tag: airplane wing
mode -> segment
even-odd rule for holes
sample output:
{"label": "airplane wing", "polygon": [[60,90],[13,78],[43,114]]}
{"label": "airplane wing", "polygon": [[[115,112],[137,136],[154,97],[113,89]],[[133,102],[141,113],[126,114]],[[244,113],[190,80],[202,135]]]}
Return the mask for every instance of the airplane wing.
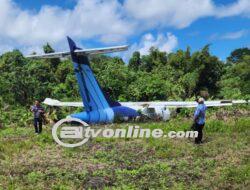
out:
{"label": "airplane wing", "polygon": [[[134,109],[137,110],[147,107],[150,108],[158,107],[177,108],[192,108],[197,106],[197,102],[193,101],[167,101],[165,102],[121,102],[119,103],[123,106],[126,106]],[[235,104],[241,104],[248,103],[248,101],[246,100],[218,100],[214,101],[205,101],[206,106],[209,107],[216,107],[227,106],[231,106]],[[84,107],[82,102],[63,102],[56,100],[48,98],[46,98],[43,103],[51,106],[76,107]]]}
{"label": "airplane wing", "polygon": [[[195,107],[197,106],[197,102],[193,101],[167,101],[165,102],[119,102],[123,105],[129,107],[160,107],[177,108],[190,108]],[[205,101],[206,106],[209,107],[230,106],[234,104],[238,104],[249,103],[245,100],[216,100],[214,101]]]}
{"label": "airplane wing", "polygon": [[[107,47],[103,48],[87,49],[76,49],[74,52],[74,54],[79,55],[84,55],[88,56],[89,55],[102,54],[111,53],[115,52],[124,51],[128,49],[128,46],[126,45],[121,46]],[[34,54],[35,55],[28,55],[24,57],[28,58],[67,58],[71,56],[71,52],[69,51],[65,51],[63,52],[59,52],[43,54],[38,55]]]}
{"label": "airplane wing", "polygon": [[[121,102],[122,105],[129,107],[142,107],[142,108],[146,107],[150,108],[159,107],[176,108],[190,108],[197,107],[197,102],[193,101],[184,102],[180,101],[171,101],[169,102],[132,102]],[[212,101],[208,101],[204,103],[207,105],[205,106],[210,107],[226,106],[230,106],[234,104],[231,102]]]}
{"label": "airplane wing", "polygon": [[45,104],[50,106],[65,107],[84,107],[83,104],[83,102],[62,102],[54,99],[48,98],[47,98],[42,102]]}

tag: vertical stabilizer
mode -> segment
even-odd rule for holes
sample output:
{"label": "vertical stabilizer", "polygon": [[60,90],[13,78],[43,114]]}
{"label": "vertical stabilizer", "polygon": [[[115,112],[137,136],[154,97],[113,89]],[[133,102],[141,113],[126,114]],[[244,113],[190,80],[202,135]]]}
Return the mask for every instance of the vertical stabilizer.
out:
{"label": "vertical stabilizer", "polygon": [[73,52],[76,50],[81,50],[79,49],[71,38],[67,37],[70,49],[74,70],[77,80],[79,86],[80,94],[82,98],[84,106],[87,112],[93,111],[94,110],[98,110],[105,109],[110,107],[108,102],[105,97],[90,67],[88,57],[85,55],[77,55]]}

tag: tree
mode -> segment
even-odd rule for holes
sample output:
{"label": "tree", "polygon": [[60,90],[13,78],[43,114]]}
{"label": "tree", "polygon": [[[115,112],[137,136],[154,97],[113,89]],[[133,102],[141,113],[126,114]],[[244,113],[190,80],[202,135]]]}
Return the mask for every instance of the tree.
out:
{"label": "tree", "polygon": [[100,84],[100,85],[107,96],[109,96],[111,100],[117,100],[119,99],[126,100],[127,94],[127,89],[130,82],[134,80],[133,73],[125,64],[120,58],[116,57],[99,56],[95,56],[91,58],[91,66],[96,77]]}
{"label": "tree", "polygon": [[168,87],[166,83],[166,81],[162,80],[161,76],[157,74],[150,73],[144,72],[141,72],[137,73],[137,80],[129,86],[128,90],[129,96],[133,101],[148,101],[159,100],[163,100],[167,98],[169,88]]}
{"label": "tree", "polygon": [[44,54],[45,53],[54,53],[55,52],[53,48],[51,47],[49,43],[46,43],[43,47]]}
{"label": "tree", "polygon": [[[59,63],[60,63],[60,59],[58,58],[53,58],[55,59],[50,59],[46,61],[51,63],[51,69],[54,71],[56,71],[56,69]],[[49,43],[46,43],[43,47],[44,54],[45,53],[54,53],[55,51],[51,46]]]}
{"label": "tree", "polygon": [[13,104],[17,102],[18,103],[25,103],[28,95],[27,92],[27,82],[25,79],[27,75],[28,75],[26,70],[24,68],[27,63],[25,59],[22,55],[18,50],[14,50],[13,52],[9,52],[4,54],[1,56],[0,65],[0,95],[2,96],[3,100],[9,103]]}
{"label": "tree", "polygon": [[239,62],[235,62],[235,64],[234,65],[230,65],[226,68],[226,72],[223,76],[220,82],[219,82],[221,89],[220,95],[225,98],[242,98],[249,99],[250,97],[250,57],[248,54],[247,56],[243,56],[243,57]]}
{"label": "tree", "polygon": [[134,70],[134,71],[138,71],[139,68],[141,64],[140,52],[136,51],[135,51],[129,61],[128,68]]}
{"label": "tree", "polygon": [[217,83],[220,79],[223,73],[224,64],[215,56],[211,56],[209,52],[209,45],[206,45],[201,51],[193,54],[191,60],[192,58],[192,68],[197,71],[199,75],[197,83],[195,90],[196,94],[199,94],[201,90],[208,90],[208,93],[214,96],[218,91],[219,89]]}
{"label": "tree", "polygon": [[150,72],[157,67],[162,66],[160,65],[165,65],[167,62],[167,56],[166,52],[160,52],[157,48],[153,47],[151,47],[149,53],[149,55],[143,55],[141,59],[141,63],[140,70],[143,71]]}
{"label": "tree", "polygon": [[230,56],[227,58],[227,62],[230,63],[238,63],[242,60],[244,56],[249,55],[250,55],[250,49],[248,48],[238,48],[231,52]]}
{"label": "tree", "polygon": [[[233,64],[223,64],[217,57],[210,54],[209,49],[209,44],[201,50],[192,53],[189,47],[185,50],[180,50],[168,54],[160,51],[156,48],[151,48],[149,54],[141,57],[139,52],[134,52],[127,66],[121,58],[102,55],[92,56],[90,59],[90,64],[96,77],[104,91],[110,96],[112,100],[134,101],[173,100],[186,100],[200,94],[200,92],[206,92],[203,94],[210,94],[214,97],[227,98],[249,98],[250,90],[250,56],[245,55]],[[19,105],[28,105],[35,99],[43,100],[47,97],[51,97],[62,100],[81,100],[78,87],[71,61],[67,60],[29,59],[24,58],[18,50],[3,54],[0,58],[0,99],[8,104]],[[53,50],[49,44],[45,44],[44,52],[52,52]],[[52,65],[52,61],[57,61],[56,65]]]}

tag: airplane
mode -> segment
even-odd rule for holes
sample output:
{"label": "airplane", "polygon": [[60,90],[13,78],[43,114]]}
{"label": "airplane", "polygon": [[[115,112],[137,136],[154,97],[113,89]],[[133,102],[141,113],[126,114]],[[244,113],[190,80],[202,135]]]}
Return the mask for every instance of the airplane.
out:
{"label": "airplane", "polygon": [[[156,119],[156,118],[160,119],[164,121],[170,120],[171,114],[173,112],[175,112],[182,108],[193,108],[197,107],[198,103],[195,101],[175,101],[157,102],[153,101],[155,102],[118,102],[123,106],[128,107],[140,112],[140,113],[148,118],[152,119]],[[248,103],[248,101],[246,100],[217,100],[215,101],[207,101],[205,102],[207,107],[215,107],[232,106],[237,104],[241,104]],[[47,98],[42,102],[45,104],[50,106],[63,107],[84,107],[83,103],[81,102],[62,102],[58,100],[49,98]],[[126,117],[121,117],[119,118],[123,120],[126,121],[130,118]]]}
{"label": "airplane", "polygon": [[[150,118],[157,116],[159,116],[165,121],[170,119],[170,108],[191,108],[197,106],[197,102],[193,101],[188,102],[180,101],[156,102],[117,102],[111,101],[109,97],[103,92],[91,69],[88,57],[90,55],[103,54],[124,51],[128,49],[127,45],[103,48],[89,49],[82,49],[76,46],[75,42],[69,37],[67,37],[70,51],[59,52],[37,55],[29,55],[24,57],[29,58],[67,58],[71,57],[82,101],[83,102],[62,102],[48,98],[47,97],[43,103],[52,106],[63,106],[84,107],[85,111],[78,113],[72,113],[69,117],[77,118],[89,124],[111,123],[115,121],[115,117],[126,120],[129,118],[135,118],[141,115],[145,115]],[[206,107],[229,106],[236,104],[249,103],[245,100],[235,100],[231,101],[206,101]]]}

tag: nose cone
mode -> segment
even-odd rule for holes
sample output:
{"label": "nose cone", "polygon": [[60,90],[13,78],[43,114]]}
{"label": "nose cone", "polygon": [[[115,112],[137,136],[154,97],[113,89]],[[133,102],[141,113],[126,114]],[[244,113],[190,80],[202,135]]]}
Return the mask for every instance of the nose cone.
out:
{"label": "nose cone", "polygon": [[71,117],[79,119],[87,123],[89,123],[89,114],[88,114],[85,112],[79,112],[81,113],[71,114],[70,117]]}

